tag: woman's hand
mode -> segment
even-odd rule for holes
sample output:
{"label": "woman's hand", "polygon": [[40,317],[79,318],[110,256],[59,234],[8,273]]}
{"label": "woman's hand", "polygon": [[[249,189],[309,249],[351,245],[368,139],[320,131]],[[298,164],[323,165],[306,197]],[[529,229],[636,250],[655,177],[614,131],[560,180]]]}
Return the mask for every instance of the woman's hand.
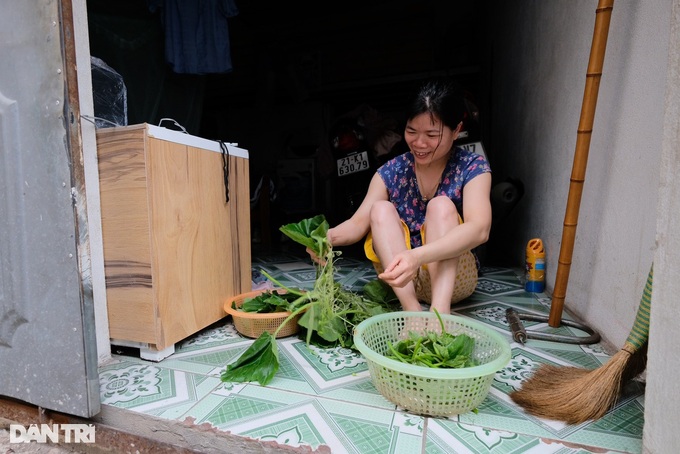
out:
{"label": "woman's hand", "polygon": [[[309,254],[312,261],[325,267],[326,261],[326,257],[319,257],[311,248],[307,247],[305,251]],[[326,236],[328,248],[332,249],[332,244],[331,237],[332,239],[331,231],[334,229],[329,229]]]}
{"label": "woman's hand", "polygon": [[326,263],[325,259],[318,257],[314,251],[310,248],[308,247],[307,246],[306,251],[310,256],[311,260],[316,263],[322,265],[322,266],[326,264]]}
{"label": "woman's hand", "polygon": [[412,250],[407,250],[395,255],[392,261],[378,277],[379,278],[391,286],[400,288],[405,286],[414,280],[418,273],[420,266]]}

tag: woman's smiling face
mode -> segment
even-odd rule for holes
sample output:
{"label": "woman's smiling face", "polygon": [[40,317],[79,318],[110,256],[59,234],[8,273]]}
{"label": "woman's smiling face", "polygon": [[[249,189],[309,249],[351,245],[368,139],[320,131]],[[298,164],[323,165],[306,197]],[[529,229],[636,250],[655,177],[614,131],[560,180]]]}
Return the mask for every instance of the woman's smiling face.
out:
{"label": "woman's smiling face", "polygon": [[428,164],[439,159],[447,157],[459,132],[461,125],[457,126],[455,132],[441,122],[438,117],[429,113],[422,113],[407,122],[404,135],[405,140],[415,158],[416,164]]}

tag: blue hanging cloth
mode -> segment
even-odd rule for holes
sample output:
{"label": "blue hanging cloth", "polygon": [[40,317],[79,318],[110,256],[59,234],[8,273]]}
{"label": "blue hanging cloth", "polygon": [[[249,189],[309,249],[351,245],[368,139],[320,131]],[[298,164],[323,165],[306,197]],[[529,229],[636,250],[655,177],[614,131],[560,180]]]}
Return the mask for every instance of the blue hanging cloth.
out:
{"label": "blue hanging cloth", "polygon": [[239,11],[234,0],[147,0],[150,12],[160,12],[165,34],[165,58],[175,73],[184,74],[196,74],[227,73],[233,70],[231,57],[228,18],[238,15]]}

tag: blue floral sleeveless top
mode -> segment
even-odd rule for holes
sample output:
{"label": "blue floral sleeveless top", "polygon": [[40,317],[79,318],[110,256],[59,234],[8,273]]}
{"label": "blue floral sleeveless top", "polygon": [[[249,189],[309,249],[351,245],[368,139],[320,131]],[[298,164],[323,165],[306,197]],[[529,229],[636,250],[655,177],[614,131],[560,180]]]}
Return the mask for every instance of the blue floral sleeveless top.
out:
{"label": "blue floral sleeveless top", "polygon": [[[389,200],[394,204],[401,218],[407,225],[410,231],[411,247],[418,247],[422,245],[420,230],[425,220],[426,204],[421,198],[415,174],[413,156],[409,151],[388,161],[377,170],[387,188]],[[491,171],[489,164],[483,156],[462,148],[455,148],[444,170],[440,184],[436,191],[435,196],[446,195],[453,201],[458,211],[463,218],[462,193],[464,185],[476,176]]]}

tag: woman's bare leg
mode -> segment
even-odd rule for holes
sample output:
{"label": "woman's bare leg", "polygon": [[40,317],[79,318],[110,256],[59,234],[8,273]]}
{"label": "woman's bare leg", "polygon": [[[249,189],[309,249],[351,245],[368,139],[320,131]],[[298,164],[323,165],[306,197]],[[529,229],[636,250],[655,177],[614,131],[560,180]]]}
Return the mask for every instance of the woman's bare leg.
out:
{"label": "woman's bare leg", "polygon": [[[451,301],[456,282],[456,276],[459,258],[455,257],[437,262],[428,263],[427,267],[430,275],[432,290],[431,310],[436,309],[440,313],[450,313],[451,307]],[[457,209],[450,199],[443,197],[436,197],[428,203],[426,214],[426,242],[432,242],[442,237],[460,224]]]}
{"label": "woman's bare leg", "polygon": [[[381,201],[375,203],[371,209],[370,220],[373,243],[373,247],[380,261],[383,266],[390,263],[395,255],[407,249],[405,239],[403,228],[397,211],[392,203],[387,201]],[[401,288],[392,287],[399,300],[404,311],[420,311],[421,307],[417,297],[413,281]]]}

